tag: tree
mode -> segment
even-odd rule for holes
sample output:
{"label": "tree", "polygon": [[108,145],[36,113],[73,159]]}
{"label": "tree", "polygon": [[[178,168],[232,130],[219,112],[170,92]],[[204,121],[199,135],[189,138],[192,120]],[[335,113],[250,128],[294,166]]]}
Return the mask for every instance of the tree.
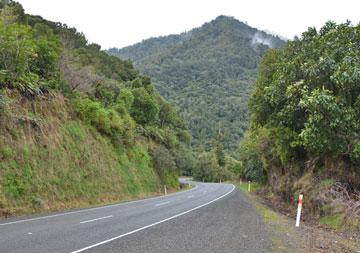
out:
{"label": "tree", "polygon": [[[273,50],[268,52],[262,60],[258,77],[253,94],[250,99],[249,104],[251,115],[250,130],[241,145],[240,154],[244,172],[247,177],[259,178],[262,174],[266,176],[272,173],[276,174],[276,168],[281,168],[281,174],[294,174],[305,171],[306,160],[316,160],[320,163],[330,159],[344,162],[350,169],[360,163],[359,157],[360,129],[359,107],[360,86],[360,56],[359,43],[360,39],[359,26],[352,26],[349,22],[342,24],[328,22],[318,31],[314,28],[309,28],[301,37],[289,42],[283,50]],[[263,146],[270,147],[266,150]]]}
{"label": "tree", "polygon": [[130,111],[131,115],[135,120],[137,123],[142,124],[152,124],[157,122],[159,114],[160,108],[159,110],[159,106],[154,98],[150,95],[148,93],[143,87],[139,88],[136,88],[133,90],[134,100]]}
{"label": "tree", "polygon": [[176,164],[174,160],[174,158],[171,154],[168,149],[161,145],[158,145],[151,149],[151,154],[154,167],[158,173],[160,178],[162,182],[166,183],[166,178],[168,174],[170,174],[176,170]]}
{"label": "tree", "polygon": [[201,181],[212,182],[218,181],[218,173],[220,168],[219,167],[216,157],[214,153],[203,153],[198,156],[197,161],[195,165],[195,167],[193,171],[193,175],[194,179]]}
{"label": "tree", "polygon": [[334,155],[335,154],[342,154],[350,155],[355,144],[358,139],[358,133],[360,129],[360,123],[353,109],[351,108],[347,108],[342,102],[338,101],[334,95],[329,90],[323,89],[315,89],[309,96],[305,96],[301,102],[301,104],[306,110],[309,115],[300,136],[302,138],[304,146],[310,151],[316,154],[321,154],[325,153]]}

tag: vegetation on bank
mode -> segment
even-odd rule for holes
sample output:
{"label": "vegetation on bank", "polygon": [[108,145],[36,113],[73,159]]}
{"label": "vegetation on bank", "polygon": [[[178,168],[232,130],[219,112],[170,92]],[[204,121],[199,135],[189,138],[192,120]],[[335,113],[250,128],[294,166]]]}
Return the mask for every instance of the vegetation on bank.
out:
{"label": "vegetation on bank", "polygon": [[268,183],[273,191],[286,202],[296,198],[299,193],[304,193],[308,210],[320,217],[323,223],[329,223],[330,217],[347,217],[341,221],[337,218],[330,223],[347,223],[358,229],[360,217],[359,205],[360,197],[360,157],[359,153],[360,133],[360,34],[359,26],[353,26],[349,23],[339,24],[329,22],[319,30],[311,28],[300,37],[288,42],[283,50],[269,50],[263,58],[255,88],[249,103],[251,117],[250,128],[240,146],[241,172],[244,177]]}
{"label": "vegetation on bank", "polygon": [[0,176],[0,209],[2,214],[8,215],[16,213],[53,209],[112,201],[149,194],[157,191],[165,184],[169,187],[178,187],[177,176],[192,169],[194,160],[190,146],[191,136],[177,110],[158,93],[149,78],[140,74],[132,65],[131,61],[124,61],[107,54],[96,44],[89,44],[83,34],[63,24],[45,20],[38,16],[27,15],[20,4],[13,2],[0,6]]}
{"label": "vegetation on bank", "polygon": [[[237,183],[238,187],[243,191],[262,217],[265,225],[265,229],[268,233],[272,241],[272,248],[273,252],[286,253],[331,252],[335,253],[356,252],[360,245],[358,239],[359,235],[348,229],[335,219],[326,220],[339,225],[331,228],[338,230],[329,233],[328,224],[323,225],[320,220],[320,227],[317,223],[304,222],[304,213],[299,227],[295,227],[296,203],[291,203],[291,208],[289,208],[290,213],[284,209],[284,203],[280,206],[270,201],[267,195],[273,195],[268,190],[266,186],[261,184],[253,183],[249,194],[247,183]],[[306,209],[306,202],[303,209]]]}

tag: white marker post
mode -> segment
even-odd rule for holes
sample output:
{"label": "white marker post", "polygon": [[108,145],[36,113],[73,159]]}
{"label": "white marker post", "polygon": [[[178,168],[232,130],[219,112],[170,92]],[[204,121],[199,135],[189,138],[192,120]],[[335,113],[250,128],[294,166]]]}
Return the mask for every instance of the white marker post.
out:
{"label": "white marker post", "polygon": [[242,184],[242,180],[241,177],[239,181],[240,185]]}
{"label": "white marker post", "polygon": [[164,194],[167,195],[167,189],[165,184],[164,187]]}
{"label": "white marker post", "polygon": [[251,190],[251,181],[249,181],[248,184],[248,192],[252,191]]}
{"label": "white marker post", "polygon": [[297,212],[296,223],[296,227],[299,227],[300,226],[300,222],[301,212],[303,201],[303,194],[301,194],[299,195],[298,206]]}

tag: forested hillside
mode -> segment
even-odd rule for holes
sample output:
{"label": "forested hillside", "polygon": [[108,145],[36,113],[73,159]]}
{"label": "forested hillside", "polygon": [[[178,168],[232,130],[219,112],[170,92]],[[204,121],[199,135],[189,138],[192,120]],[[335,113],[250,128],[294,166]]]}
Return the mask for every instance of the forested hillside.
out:
{"label": "forested hillside", "polygon": [[241,145],[240,154],[242,165],[242,175],[248,179],[268,182],[273,192],[285,202],[289,202],[301,193],[305,194],[307,212],[314,212],[323,224],[336,228],[346,223],[349,227],[360,227],[360,120],[360,25],[354,26],[349,23],[339,24],[329,22],[319,30],[311,28],[293,41],[289,42],[283,50],[269,50],[262,60],[258,78],[249,104],[251,115],[251,127]]}
{"label": "forested hillside", "polygon": [[161,94],[179,107],[191,130],[194,137],[193,144],[200,150],[208,150],[214,147],[214,143],[220,142],[227,151],[235,151],[248,123],[247,111],[247,104],[251,89],[256,77],[258,64],[262,55],[269,47],[276,48],[280,47],[285,43],[281,39],[265,33],[249,26],[231,17],[220,16],[214,20],[183,34],[149,39],[135,45],[121,49],[114,48],[109,50],[110,54],[115,55],[123,59],[131,59],[141,72],[150,76]]}
{"label": "forested hillside", "polygon": [[7,215],[57,209],[122,200],[138,196],[143,196],[156,192],[165,184],[169,187],[178,187],[177,177],[181,172],[192,168],[194,158],[189,147],[191,136],[178,113],[170,103],[160,96],[149,78],[140,74],[132,65],[130,61],[121,60],[102,51],[98,44],[89,44],[83,34],[63,24],[45,20],[38,16],[27,15],[20,4],[13,2],[7,5],[0,4],[0,177],[0,215]]}

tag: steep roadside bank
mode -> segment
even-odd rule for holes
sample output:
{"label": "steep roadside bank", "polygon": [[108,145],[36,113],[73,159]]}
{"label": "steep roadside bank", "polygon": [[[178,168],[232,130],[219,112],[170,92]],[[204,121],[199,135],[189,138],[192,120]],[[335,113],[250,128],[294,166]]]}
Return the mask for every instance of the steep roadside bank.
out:
{"label": "steep roadside bank", "polygon": [[[69,106],[69,101],[59,94],[52,95],[47,99],[37,99],[34,104],[15,93],[10,92],[9,97],[8,110],[9,114],[3,115],[0,124],[1,133],[0,140],[0,151],[1,191],[0,206],[1,214],[5,216],[86,206],[99,204],[145,196],[158,192],[160,185],[160,180],[152,166],[150,157],[144,145],[139,143],[130,148],[112,145],[111,141],[99,133],[92,127],[83,124]],[[36,108],[36,115],[32,111],[32,107]]]}

